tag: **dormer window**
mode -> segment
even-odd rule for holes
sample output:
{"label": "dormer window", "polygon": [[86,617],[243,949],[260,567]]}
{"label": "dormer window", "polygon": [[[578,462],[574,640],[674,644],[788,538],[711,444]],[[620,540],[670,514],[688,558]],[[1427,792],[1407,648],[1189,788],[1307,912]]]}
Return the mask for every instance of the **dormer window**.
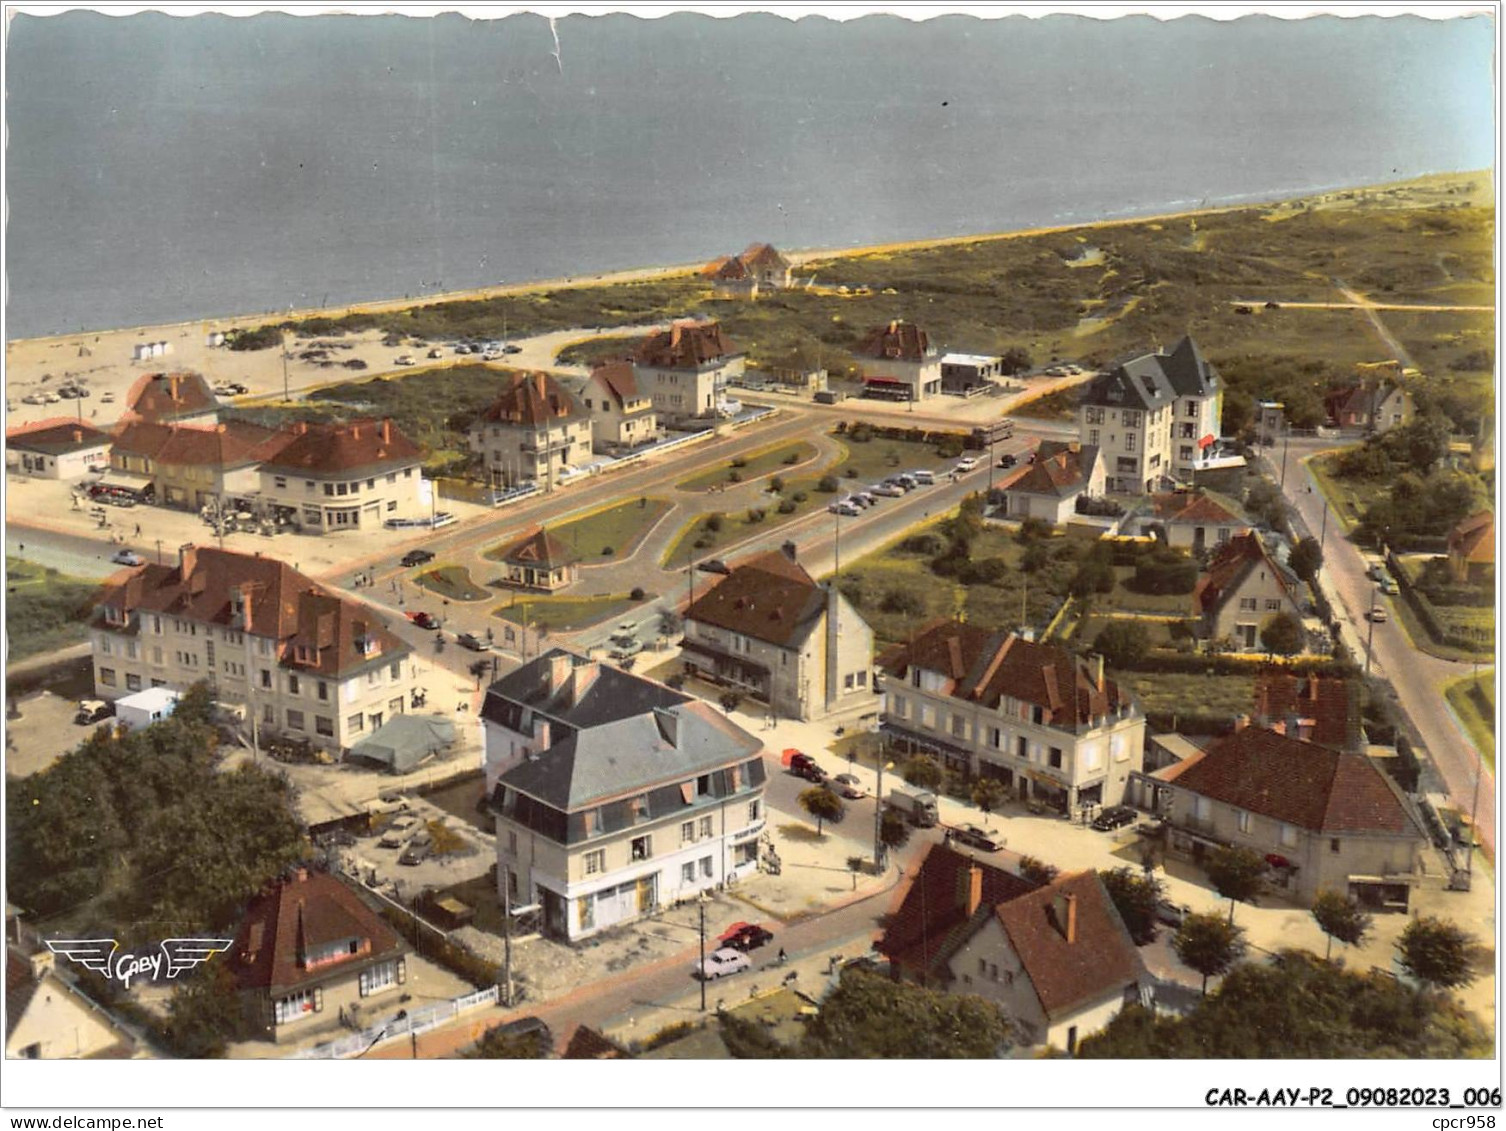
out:
{"label": "dormer window", "polygon": [[379,651],[379,645],[376,637],[371,635],[360,635],[355,638],[355,648],[358,654],[363,657],[370,657],[376,655]]}
{"label": "dormer window", "polygon": [[127,613],[123,607],[110,605],[105,605],[104,610],[104,619],[107,624],[122,626],[128,622]]}
{"label": "dormer window", "polygon": [[305,644],[299,644],[294,646],[294,661],[299,664],[312,665],[317,662],[317,650]]}

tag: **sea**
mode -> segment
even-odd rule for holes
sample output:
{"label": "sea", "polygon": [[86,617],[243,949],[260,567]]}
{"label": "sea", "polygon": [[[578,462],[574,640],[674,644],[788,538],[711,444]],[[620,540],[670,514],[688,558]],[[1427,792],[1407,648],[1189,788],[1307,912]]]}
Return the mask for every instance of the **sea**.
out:
{"label": "sea", "polygon": [[1494,165],[1491,17],[1099,18],[1081,16],[785,18],[777,14],[472,18],[444,15],[112,15],[70,10],[54,16],[13,14],[6,39],[6,339],[297,309],[714,258],[762,240],[783,248],[843,247],[1150,214]]}

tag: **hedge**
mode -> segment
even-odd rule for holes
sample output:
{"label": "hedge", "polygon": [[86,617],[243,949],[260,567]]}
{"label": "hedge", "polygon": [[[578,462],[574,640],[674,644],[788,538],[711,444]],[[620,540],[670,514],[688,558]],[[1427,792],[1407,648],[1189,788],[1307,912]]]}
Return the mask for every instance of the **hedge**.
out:
{"label": "hedge", "polygon": [[[1185,654],[1154,649],[1130,670],[1137,672],[1179,674],[1250,675],[1274,662],[1265,658],[1246,659],[1234,656]],[[1326,657],[1311,657],[1278,664],[1280,670],[1299,675],[1321,675],[1348,678],[1359,674],[1356,665]]]}
{"label": "hedge", "polygon": [[1396,582],[1401,596],[1405,599],[1432,639],[1438,644],[1467,651],[1476,652],[1491,645],[1494,636],[1481,629],[1479,638],[1475,638],[1440,624],[1426,595],[1416,589],[1409,574],[1403,567],[1395,552],[1387,550],[1387,568]]}

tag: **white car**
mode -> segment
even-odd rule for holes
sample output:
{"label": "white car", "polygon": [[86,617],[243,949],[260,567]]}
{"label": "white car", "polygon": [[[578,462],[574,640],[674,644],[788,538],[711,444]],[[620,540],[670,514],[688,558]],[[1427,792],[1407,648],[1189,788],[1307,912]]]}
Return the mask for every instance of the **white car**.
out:
{"label": "white car", "polygon": [[146,561],[142,556],[128,549],[120,549],[110,559],[112,563],[132,567],[143,565]]}
{"label": "white car", "polygon": [[486,350],[483,354],[483,360],[490,361],[494,361],[501,360],[504,355],[500,349],[493,348]]}
{"label": "white car", "polygon": [[974,457],[964,457],[956,463],[954,470],[959,473],[965,473],[976,469],[979,465],[978,459]]}
{"label": "white car", "polygon": [[861,514],[861,508],[844,501],[830,503],[827,508],[829,513],[850,517],[855,517]]}
{"label": "white car", "polygon": [[725,947],[715,951],[704,960],[704,968],[700,960],[693,964],[692,976],[700,979],[709,980],[751,969],[751,960],[748,954],[730,947]]}
{"label": "white car", "polygon": [[410,355],[400,355],[395,360],[394,364],[401,366],[412,366],[416,364],[415,359]]}
{"label": "white car", "polygon": [[934,474],[931,470],[923,469],[912,471],[907,473],[919,483],[925,485],[933,485],[935,482]]}
{"label": "white car", "polygon": [[877,496],[896,498],[903,497],[906,493],[904,489],[893,484],[885,483],[880,483],[867,488],[867,493]]}

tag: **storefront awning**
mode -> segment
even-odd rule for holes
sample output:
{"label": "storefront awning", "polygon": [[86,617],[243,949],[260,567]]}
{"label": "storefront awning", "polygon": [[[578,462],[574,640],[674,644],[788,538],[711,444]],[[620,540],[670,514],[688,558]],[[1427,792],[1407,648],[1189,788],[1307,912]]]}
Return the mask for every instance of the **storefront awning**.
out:
{"label": "storefront awning", "polygon": [[101,486],[141,492],[153,485],[153,478],[149,476],[117,470],[111,470],[102,474],[95,482]]}
{"label": "storefront awning", "polygon": [[1212,433],[1201,438],[1198,442],[1199,449],[1206,449],[1216,442],[1216,437]]}
{"label": "storefront awning", "polygon": [[908,383],[900,379],[885,377],[864,377],[865,384],[872,385],[894,386],[901,387],[908,387]]}

